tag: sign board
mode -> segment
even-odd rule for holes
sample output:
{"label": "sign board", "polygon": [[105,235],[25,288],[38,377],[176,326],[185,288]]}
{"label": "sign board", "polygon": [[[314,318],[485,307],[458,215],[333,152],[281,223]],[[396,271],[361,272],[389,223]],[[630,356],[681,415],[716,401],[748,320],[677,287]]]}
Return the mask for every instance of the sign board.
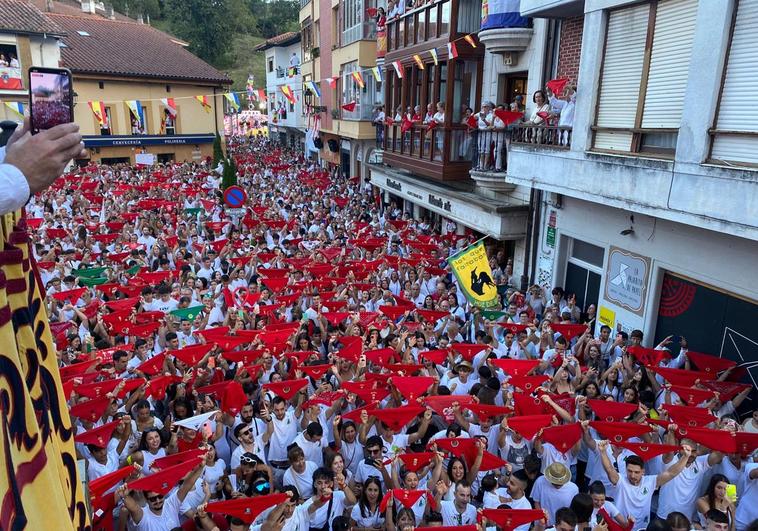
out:
{"label": "sign board", "polygon": [[612,330],[615,325],[615,312],[607,307],[600,305],[599,307],[598,318],[599,322],[603,325],[609,326]]}
{"label": "sign board", "polygon": [[229,187],[225,190],[223,194],[225,205],[230,208],[241,208],[247,200],[247,193],[239,186],[234,185]]}
{"label": "sign board", "polygon": [[605,278],[605,299],[618,305],[638,315],[643,316],[644,308],[651,268],[650,259],[624,250],[616,247],[611,246],[607,263]]}
{"label": "sign board", "polygon": [[136,153],[135,156],[135,163],[138,165],[146,165],[150,166],[155,164],[155,155],[150,153]]}
{"label": "sign board", "polygon": [[227,208],[225,211],[228,215],[234,218],[236,218],[240,217],[244,215],[246,211],[246,209],[242,208]]}

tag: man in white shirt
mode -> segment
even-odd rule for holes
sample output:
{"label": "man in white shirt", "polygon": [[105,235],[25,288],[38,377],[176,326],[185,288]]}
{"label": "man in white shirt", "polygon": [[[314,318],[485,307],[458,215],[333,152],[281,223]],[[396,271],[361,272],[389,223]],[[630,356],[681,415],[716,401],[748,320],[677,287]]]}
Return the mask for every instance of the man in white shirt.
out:
{"label": "man in white shirt", "polygon": [[443,526],[459,526],[476,524],[477,518],[477,512],[475,507],[470,503],[471,499],[471,486],[468,481],[464,480],[455,484],[454,499],[451,501],[443,501],[439,502],[441,509],[440,511],[443,519]]}
{"label": "man in white shirt", "polygon": [[738,504],[735,514],[736,527],[737,531],[742,531],[747,528],[749,524],[758,519],[758,503],[744,503],[745,500],[758,500],[758,449],[753,454],[752,462],[746,462],[743,473],[744,485],[743,491],[740,495],[742,502]]}
{"label": "man in white shirt", "polygon": [[531,496],[535,505],[534,509],[543,509],[547,512],[548,524],[553,525],[556,511],[561,508],[569,506],[573,498],[578,492],[578,488],[576,484],[570,481],[571,477],[571,471],[562,463],[554,462],[544,470],[544,475],[537,478],[532,489]]}
{"label": "man in white shirt", "polygon": [[354,505],[357,501],[351,490],[343,485],[338,485],[339,490],[335,490],[333,471],[322,468],[318,468],[313,474],[313,484],[315,491],[314,496],[303,504],[309,514],[309,528],[320,528],[332,529],[332,523],[336,517],[343,514],[347,506]]}
{"label": "man in white shirt", "polygon": [[291,485],[297,488],[298,492],[305,498],[310,498],[313,494],[313,475],[319,467],[311,461],[307,461],[302,448],[292,445],[288,452],[288,458],[291,465],[283,474],[283,485]]}
{"label": "man in white shirt", "polygon": [[649,522],[650,508],[654,491],[676,477],[684,468],[692,452],[692,448],[688,445],[683,445],[680,459],[665,471],[657,475],[644,475],[644,462],[637,454],[626,458],[626,473],[621,475],[612,465],[606,451],[608,441],[602,440],[596,444],[603,466],[611,483],[617,487],[615,502],[619,510],[626,516],[634,519],[636,528],[646,528]]}
{"label": "man in white shirt", "polygon": [[287,409],[287,402],[282,397],[275,397],[272,401],[273,415],[266,409],[262,409],[262,417],[268,424],[266,432],[262,436],[263,444],[269,444],[269,451],[268,458],[269,464],[273,469],[277,488],[281,487],[284,473],[290,465],[287,454],[287,447],[293,443],[299,432],[299,424],[297,420],[302,413],[301,407]]}
{"label": "man in white shirt", "polygon": [[[299,434],[295,439],[294,443],[298,445],[303,451],[306,460],[315,464],[317,468],[323,466],[323,450],[328,447],[328,443],[323,436],[323,427],[317,422],[311,422],[304,431]],[[304,493],[303,496],[308,497]]]}

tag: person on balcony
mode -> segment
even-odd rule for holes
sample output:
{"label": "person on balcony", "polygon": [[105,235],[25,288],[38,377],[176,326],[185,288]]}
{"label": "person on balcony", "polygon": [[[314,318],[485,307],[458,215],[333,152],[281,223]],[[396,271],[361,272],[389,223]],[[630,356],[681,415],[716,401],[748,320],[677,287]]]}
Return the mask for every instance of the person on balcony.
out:
{"label": "person on balcony", "polygon": [[[430,121],[435,123],[434,127],[437,128],[444,126],[445,118],[445,102],[438,102],[436,108],[436,112]],[[444,132],[438,129],[434,135],[435,137],[435,147],[434,160],[441,160],[442,158],[444,136]]]}
{"label": "person on balcony", "polygon": [[459,139],[459,159],[462,161],[473,161],[472,146],[474,136],[477,134],[477,130],[471,127],[470,120],[474,114],[472,109],[464,104],[462,115],[461,125],[467,126],[467,131],[457,131],[456,134]]}
{"label": "person on balcony", "polygon": [[387,37],[386,30],[387,16],[384,7],[379,7],[377,11],[376,22],[377,55],[378,58],[382,58],[386,55],[387,47]]}
{"label": "person on balcony", "polygon": [[479,158],[477,168],[481,170],[489,169],[488,157],[491,143],[491,134],[487,133],[493,129],[494,119],[493,110],[494,104],[488,100],[482,103],[480,112],[476,114],[478,134],[478,150]]}
{"label": "person on balcony", "polygon": [[373,122],[376,128],[376,145],[377,149],[381,149],[383,147],[384,135],[384,124],[386,116],[383,105],[378,105],[380,106],[376,107]]}
{"label": "person on balcony", "polygon": [[[524,123],[528,125],[543,126],[548,125],[547,120],[550,114],[550,105],[543,90],[537,90],[533,95],[533,99],[534,107],[530,119]],[[525,140],[532,143],[543,143],[544,136],[542,130],[537,131],[526,131],[530,135]]]}
{"label": "person on balcony", "polygon": [[[505,170],[504,165],[506,158],[506,135],[507,127],[505,123],[495,114],[493,118],[493,139],[494,145],[495,171],[499,172]],[[498,110],[505,111],[505,105],[500,104],[496,106]]]}

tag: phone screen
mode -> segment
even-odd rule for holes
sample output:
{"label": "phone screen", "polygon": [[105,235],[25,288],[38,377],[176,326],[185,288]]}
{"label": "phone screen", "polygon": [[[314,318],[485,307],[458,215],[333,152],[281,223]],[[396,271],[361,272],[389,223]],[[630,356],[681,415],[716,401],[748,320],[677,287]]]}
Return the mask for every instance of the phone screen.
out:
{"label": "phone screen", "polygon": [[32,132],[35,133],[52,128],[59,124],[68,123],[73,121],[71,102],[72,98],[71,75],[67,70],[53,71],[37,71],[31,70],[29,74],[30,80],[31,106],[31,116]]}

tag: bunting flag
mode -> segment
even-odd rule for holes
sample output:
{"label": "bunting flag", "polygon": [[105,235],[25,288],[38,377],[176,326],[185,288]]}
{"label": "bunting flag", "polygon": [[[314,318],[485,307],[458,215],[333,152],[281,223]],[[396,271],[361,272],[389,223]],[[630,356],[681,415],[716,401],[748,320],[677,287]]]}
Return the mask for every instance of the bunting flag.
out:
{"label": "bunting flag", "polygon": [[331,77],[329,77],[324,80],[328,83],[331,88],[336,88],[337,82],[337,78]]}
{"label": "bunting flag", "polygon": [[399,61],[396,61],[392,63],[392,64],[395,69],[398,78],[402,79],[404,76],[403,70],[401,65]]}
{"label": "bunting flag", "polygon": [[472,34],[471,34],[464,36],[464,40],[470,44],[472,48],[476,48],[477,46],[474,39]]}
{"label": "bunting flag", "polygon": [[379,83],[383,82],[382,81],[382,77],[381,70],[377,67],[372,67],[371,71],[374,76],[375,80]]}
{"label": "bunting flag", "polygon": [[288,85],[281,85],[280,88],[281,91],[290,103],[294,105],[296,100],[293,92],[290,86]]}
{"label": "bunting flag", "polygon": [[4,102],[6,107],[7,107],[22,118],[24,118],[24,107],[23,103],[19,102]]}
{"label": "bunting flag", "polygon": [[449,42],[451,43],[447,43],[448,52],[449,58],[454,59],[458,57],[458,53],[456,44],[453,42]]}
{"label": "bunting flag", "polygon": [[361,89],[365,89],[365,82],[361,72],[359,71],[355,71],[350,74]]}
{"label": "bunting flag", "polygon": [[176,104],[174,98],[165,98],[160,100],[161,102],[172,117],[177,117],[177,109]]}
{"label": "bunting flag", "polygon": [[438,57],[436,49],[432,48],[430,51],[430,55],[432,56],[434,64],[436,67],[438,64]]}
{"label": "bunting flag", "polygon": [[128,100],[124,102],[129,109],[131,114],[139,123],[139,127],[142,128],[145,126],[144,114],[140,100]]}
{"label": "bunting flag", "polygon": [[413,58],[417,65],[418,65],[419,69],[424,70],[424,64],[420,56],[421,55],[416,54],[412,56],[414,57]]}
{"label": "bunting flag", "polygon": [[208,97],[204,95],[199,95],[201,96],[196,96],[194,97],[197,101],[201,103],[206,113],[210,113],[211,109],[211,106],[208,101]]}
{"label": "bunting flag", "polygon": [[264,89],[258,89],[257,92],[258,97],[259,101],[266,103],[268,99]]}
{"label": "bunting flag", "polygon": [[227,100],[232,108],[233,108],[235,112],[239,112],[240,108],[240,101],[238,96],[236,92],[228,92],[223,95]]}
{"label": "bunting flag", "polygon": [[107,115],[105,106],[102,101],[89,101],[88,105],[97,119],[99,124],[101,128],[107,128]]}
{"label": "bunting flag", "polygon": [[346,111],[350,112],[354,111],[356,107],[356,103],[355,101],[351,101],[351,102],[342,105],[341,108]]}
{"label": "bunting flag", "polygon": [[520,0],[489,0],[483,3],[482,8],[481,29],[512,28],[521,28],[528,27],[529,23],[529,19],[520,15]]}
{"label": "bunting flag", "polygon": [[311,81],[306,81],[304,84],[306,88],[320,99],[321,97],[321,92],[319,88],[315,82]]}

